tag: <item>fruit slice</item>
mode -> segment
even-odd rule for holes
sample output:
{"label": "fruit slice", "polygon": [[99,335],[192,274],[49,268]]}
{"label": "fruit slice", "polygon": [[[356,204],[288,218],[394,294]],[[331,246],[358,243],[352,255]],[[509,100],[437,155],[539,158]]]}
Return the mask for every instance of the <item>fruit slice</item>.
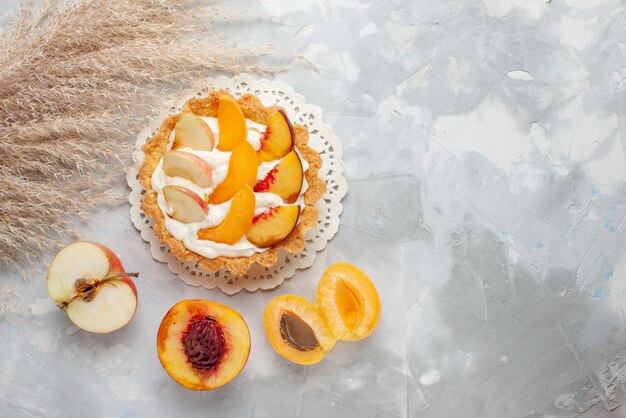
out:
{"label": "fruit slice", "polygon": [[181,186],[170,186],[168,185],[163,188],[164,197],[170,207],[173,211],[171,218],[184,223],[192,223],[204,220],[210,209],[203,199],[191,190]]}
{"label": "fruit slice", "polygon": [[255,197],[254,193],[250,187],[246,185],[234,196],[229,210],[221,224],[208,228],[199,230],[197,234],[198,239],[224,243],[232,245],[239,241],[246,233],[250,227],[254,215],[255,205]]}
{"label": "fruit slice", "polygon": [[375,287],[367,275],[353,265],[346,263],[339,263],[328,268],[318,284],[316,300],[327,323],[335,338],[346,340],[360,340],[370,335],[377,325],[380,315],[380,300]]}
{"label": "fruit slice", "polygon": [[246,234],[249,241],[256,246],[260,248],[271,247],[286,238],[296,226],[298,221],[300,210],[299,206],[295,205],[289,205],[287,206],[280,206],[271,208],[267,211],[253,218],[252,225]]}
{"label": "fruit slice", "polygon": [[218,115],[219,137],[217,148],[221,151],[232,151],[239,143],[247,138],[247,127],[244,115],[236,100],[230,96],[222,94],[219,98]]}
{"label": "fruit slice", "polygon": [[174,305],[167,313],[160,324],[157,336],[157,350],[160,361],[166,372],[180,385],[193,390],[211,390],[224,385],[236,377],[246,364],[250,350],[250,336],[247,324],[238,312],[224,305],[206,300],[183,300]]}
{"label": "fruit slice", "polygon": [[273,348],[286,359],[296,363],[306,365],[319,362],[334,345],[335,340],[314,305],[305,299],[295,295],[281,295],[272,299],[265,308],[263,322],[267,337]]}
{"label": "fruit slice", "polygon": [[229,200],[245,185],[253,186],[256,180],[258,165],[258,159],[255,151],[251,144],[246,141],[242,141],[239,145],[236,146],[231,155],[229,162],[227,175],[223,182],[217,186],[209,198],[209,202],[213,204],[219,204]]}
{"label": "fruit slice", "polygon": [[49,295],[65,311],[72,322],[84,330],[96,333],[106,333],[114,331],[126,325],[134,316],[137,306],[137,290],[130,276],[137,276],[137,273],[125,273],[120,260],[110,249],[99,244],[88,242],[77,242],[62,249],[54,258],[50,264],[46,278],[46,282]]}
{"label": "fruit slice", "polygon": [[303,169],[301,161],[298,155],[295,151],[291,151],[266,175],[264,179],[259,180],[254,186],[254,192],[266,192],[273,193],[281,197],[287,203],[294,203],[299,196],[303,181]]}
{"label": "fruit slice", "polygon": [[271,117],[269,121],[258,151],[259,160],[263,162],[268,161],[272,161],[283,157],[289,153],[293,147],[293,129],[291,123],[288,118],[286,113],[281,109]]}
{"label": "fruit slice", "polygon": [[169,151],[164,153],[163,158],[162,168],[167,176],[184,178],[191,181],[201,187],[210,187],[212,183],[212,169],[210,165],[198,156],[187,152],[179,151]]}
{"label": "fruit slice", "polygon": [[172,149],[185,148],[191,148],[195,150],[206,151],[211,151],[214,146],[214,136],[212,131],[208,125],[199,117],[190,113],[183,112],[179,116],[179,118],[175,126],[175,136]]}

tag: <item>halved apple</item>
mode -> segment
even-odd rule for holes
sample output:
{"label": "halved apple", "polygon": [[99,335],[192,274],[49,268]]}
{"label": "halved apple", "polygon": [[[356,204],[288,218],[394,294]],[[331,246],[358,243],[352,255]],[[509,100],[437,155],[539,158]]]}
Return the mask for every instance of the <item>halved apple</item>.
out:
{"label": "halved apple", "polygon": [[223,182],[217,186],[209,198],[209,203],[214,204],[219,204],[227,201],[233,197],[245,184],[251,187],[255,184],[258,167],[258,160],[256,152],[250,143],[246,141],[242,141],[237,145],[233,151],[229,162],[227,175]]}
{"label": "halved apple", "polygon": [[202,221],[208,213],[209,207],[203,199],[191,190],[182,186],[168,185],[163,188],[164,197],[170,207],[173,211],[171,218],[184,223],[192,223]]}
{"label": "halved apple", "polygon": [[100,244],[89,242],[77,242],[62,249],[54,258],[49,267],[46,278],[47,289],[50,297],[59,304],[59,307],[65,310],[70,320],[76,325],[84,330],[96,333],[106,333],[114,331],[126,325],[134,316],[137,306],[137,290],[130,276],[137,277],[138,273],[126,273],[119,258],[108,248]]}
{"label": "halved apple", "polygon": [[210,187],[212,183],[212,169],[210,165],[201,158],[191,153],[180,151],[169,151],[163,154],[162,168],[167,176],[184,178],[191,181],[201,187]]}
{"label": "halved apple", "polygon": [[299,196],[303,181],[303,169],[301,161],[298,155],[295,151],[291,151],[267,174],[265,178],[258,181],[254,186],[254,192],[266,192],[273,193],[281,197],[287,203],[294,203]]}
{"label": "halved apple", "polygon": [[299,206],[295,205],[289,205],[287,206],[280,206],[271,208],[266,212],[254,217],[251,226],[246,235],[248,240],[257,247],[262,248],[271,247],[286,238],[296,226],[298,221],[300,210]]}
{"label": "halved apple", "polygon": [[184,112],[179,115],[179,118],[175,126],[175,136],[172,149],[185,148],[189,148],[202,151],[211,151],[214,146],[214,136],[212,131],[208,125],[198,116]]}
{"label": "halved apple", "polygon": [[218,115],[219,137],[217,148],[221,151],[232,151],[239,143],[247,138],[247,127],[244,115],[236,100],[230,96],[226,95],[219,96]]}
{"label": "halved apple", "polygon": [[199,230],[197,234],[198,239],[202,240],[206,240],[233,245],[241,239],[246,233],[250,227],[254,216],[255,204],[255,196],[250,186],[244,185],[242,189],[234,196],[229,210],[221,224],[216,226]]}
{"label": "halved apple", "polygon": [[285,112],[281,109],[271,117],[268,123],[267,128],[261,140],[261,144],[258,151],[259,159],[262,162],[275,160],[283,157],[289,153],[293,147],[293,128]]}

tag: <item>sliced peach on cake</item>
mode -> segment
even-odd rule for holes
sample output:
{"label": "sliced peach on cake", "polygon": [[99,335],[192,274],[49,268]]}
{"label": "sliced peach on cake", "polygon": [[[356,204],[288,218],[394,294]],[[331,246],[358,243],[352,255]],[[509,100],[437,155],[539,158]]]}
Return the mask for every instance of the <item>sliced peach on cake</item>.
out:
{"label": "sliced peach on cake", "polygon": [[337,263],[326,270],[317,287],[316,301],[326,322],[335,338],[345,340],[360,340],[370,335],[377,325],[380,315],[380,302],[378,294],[374,285],[364,272],[349,263]]}
{"label": "sliced peach on cake", "polygon": [[198,195],[191,190],[182,186],[168,185],[163,188],[163,193],[166,201],[172,211],[171,218],[184,223],[192,223],[204,220],[209,211],[209,207],[205,201]]}
{"label": "sliced peach on cake", "polygon": [[264,178],[257,181],[254,187],[254,192],[266,192],[273,193],[281,197],[287,203],[294,203],[297,199],[301,191],[303,180],[303,167],[299,156],[295,151],[291,151],[284,157],[280,161]]}
{"label": "sliced peach on cake", "polygon": [[212,183],[212,169],[210,165],[201,158],[191,153],[180,151],[169,151],[164,153],[163,157],[162,168],[166,175],[172,177],[180,177],[188,180],[196,184],[201,187],[210,187]]}
{"label": "sliced peach on cake", "polygon": [[211,151],[214,146],[214,136],[212,131],[208,125],[198,116],[184,112],[179,115],[178,121],[175,126],[175,136],[172,149],[187,148],[203,151]]}
{"label": "sliced peach on cake", "polygon": [[218,115],[219,137],[217,148],[221,151],[232,151],[241,141],[245,141],[247,137],[247,127],[244,115],[236,100],[230,96],[226,95],[219,96]]}
{"label": "sliced peach on cake", "polygon": [[273,348],[286,359],[296,363],[306,365],[319,362],[334,345],[335,340],[315,306],[305,299],[294,295],[281,295],[272,299],[265,308],[263,322],[267,337]]}
{"label": "sliced peach on cake", "polygon": [[226,177],[223,182],[218,185],[209,197],[209,203],[214,204],[219,204],[227,201],[233,197],[245,184],[251,187],[255,184],[258,167],[258,159],[255,151],[251,144],[246,141],[242,141],[239,145],[236,146],[231,155],[228,166],[228,171]]}
{"label": "sliced peach on cake", "polygon": [[211,390],[224,385],[236,377],[246,364],[250,350],[250,336],[248,326],[239,313],[224,305],[206,300],[182,300],[175,305],[167,312],[160,325],[157,336],[157,350],[160,362],[167,373],[178,383],[186,388],[194,390]]}
{"label": "sliced peach on cake", "polygon": [[298,221],[300,210],[299,206],[294,205],[273,207],[266,211],[254,217],[251,226],[246,235],[248,240],[257,247],[264,248],[273,246],[287,237],[296,226]]}
{"label": "sliced peach on cake", "polygon": [[237,242],[244,236],[251,226],[254,215],[255,207],[255,195],[251,188],[246,184],[233,198],[230,208],[223,221],[219,225],[212,227],[199,230],[197,234],[198,239],[202,240],[206,240],[233,245]]}
{"label": "sliced peach on cake", "polygon": [[261,144],[258,153],[260,162],[271,161],[282,158],[292,150],[293,146],[293,129],[291,123],[288,118],[286,113],[281,109],[270,118],[265,133],[261,140]]}

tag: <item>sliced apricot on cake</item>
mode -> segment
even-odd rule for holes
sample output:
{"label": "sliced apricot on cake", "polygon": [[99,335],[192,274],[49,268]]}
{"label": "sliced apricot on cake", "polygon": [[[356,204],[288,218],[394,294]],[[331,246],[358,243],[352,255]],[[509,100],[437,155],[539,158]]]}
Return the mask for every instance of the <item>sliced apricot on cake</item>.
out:
{"label": "sliced apricot on cake", "polygon": [[224,219],[219,225],[212,227],[199,230],[197,234],[198,239],[203,240],[208,240],[232,245],[236,243],[248,232],[253,220],[255,208],[255,195],[251,188],[246,184],[233,198],[229,210]]}
{"label": "sliced apricot on cake", "polygon": [[191,190],[182,186],[168,185],[163,188],[163,194],[168,205],[172,211],[171,218],[184,223],[191,223],[200,222],[204,220],[209,211],[209,207],[201,197]]}
{"label": "sliced apricot on cake", "polygon": [[288,154],[293,149],[293,130],[292,125],[285,111],[281,109],[270,118],[265,132],[261,140],[260,147],[258,151],[259,159],[262,162],[277,160]]}
{"label": "sliced apricot on cake", "polygon": [[370,335],[377,325],[380,315],[380,301],[375,286],[365,273],[353,265],[346,263],[338,263],[327,269],[320,281],[317,288],[316,301],[325,320],[335,338],[345,340],[360,340]]}
{"label": "sliced apricot on cake", "polygon": [[319,362],[334,345],[335,340],[315,306],[305,299],[294,295],[281,295],[272,299],[265,308],[263,322],[267,337],[273,348],[286,359],[295,363],[306,365]]}
{"label": "sliced apricot on cake", "polygon": [[266,212],[261,213],[253,218],[252,224],[246,235],[248,240],[257,247],[262,248],[270,247],[275,245],[286,238],[293,230],[296,226],[299,218],[300,208],[296,205],[288,205],[269,208]]}
{"label": "sliced apricot on cake", "polygon": [[190,153],[182,151],[168,151],[163,154],[162,169],[167,176],[174,177],[180,177],[188,180],[196,184],[201,187],[210,187],[212,184],[212,169],[210,165],[200,157]]}
{"label": "sliced apricot on cake", "polygon": [[209,203],[214,204],[219,204],[227,201],[233,197],[245,184],[251,187],[255,184],[258,168],[258,159],[255,151],[251,144],[246,141],[242,141],[233,151],[229,161],[227,175],[223,182],[218,185],[209,197]]}
{"label": "sliced apricot on cake", "polygon": [[189,148],[201,151],[211,151],[214,147],[214,136],[212,131],[208,125],[199,117],[190,113],[182,112],[179,116],[174,130],[175,134],[172,149],[175,150],[181,148]]}
{"label": "sliced apricot on cake", "polygon": [[299,156],[295,151],[291,151],[284,157],[280,161],[264,178],[257,181],[254,187],[254,192],[264,192],[273,193],[281,197],[287,203],[294,203],[297,199],[301,191],[303,180],[303,167]]}
{"label": "sliced apricot on cake", "polygon": [[247,137],[247,127],[244,114],[237,102],[233,97],[226,95],[219,96],[218,115],[219,139],[217,147],[220,151],[232,151],[241,141],[245,141]]}
{"label": "sliced apricot on cake", "polygon": [[211,390],[224,385],[236,377],[246,364],[250,350],[250,336],[248,326],[240,314],[227,306],[207,300],[182,300],[175,305],[167,312],[160,325],[157,336],[157,350],[160,362],[167,373],[178,383],[186,388],[194,390]]}

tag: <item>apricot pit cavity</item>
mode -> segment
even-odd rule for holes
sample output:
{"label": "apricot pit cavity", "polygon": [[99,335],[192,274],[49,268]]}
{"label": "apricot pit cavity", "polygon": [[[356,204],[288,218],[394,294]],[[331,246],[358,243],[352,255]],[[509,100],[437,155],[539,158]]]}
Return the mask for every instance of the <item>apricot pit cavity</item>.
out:
{"label": "apricot pit cavity", "polygon": [[347,329],[351,331],[355,328],[359,321],[360,312],[362,309],[361,305],[355,291],[350,285],[343,281],[339,281],[336,286],[335,293],[336,304],[339,312],[344,322]]}

